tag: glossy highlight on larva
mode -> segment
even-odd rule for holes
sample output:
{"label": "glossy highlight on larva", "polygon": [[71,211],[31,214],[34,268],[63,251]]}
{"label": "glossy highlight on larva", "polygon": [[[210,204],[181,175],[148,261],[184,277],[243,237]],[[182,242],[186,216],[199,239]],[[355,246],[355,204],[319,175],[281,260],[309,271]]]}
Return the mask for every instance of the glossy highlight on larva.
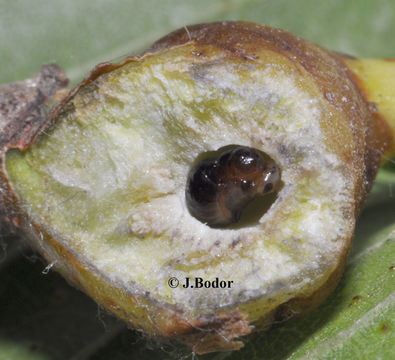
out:
{"label": "glossy highlight on larva", "polygon": [[210,226],[225,226],[239,221],[242,211],[254,198],[271,193],[279,188],[280,182],[280,170],[274,161],[254,148],[243,146],[238,146],[220,153],[219,158],[208,158],[201,161],[192,168],[188,176],[186,190],[186,201],[189,211],[194,217]]}

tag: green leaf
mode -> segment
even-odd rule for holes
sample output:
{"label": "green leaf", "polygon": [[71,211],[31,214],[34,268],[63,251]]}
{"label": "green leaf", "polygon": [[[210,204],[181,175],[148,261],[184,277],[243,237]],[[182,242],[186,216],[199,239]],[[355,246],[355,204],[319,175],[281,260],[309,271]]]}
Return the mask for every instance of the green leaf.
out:
{"label": "green leaf", "polygon": [[[19,80],[31,76],[44,63],[55,62],[64,67],[74,83],[84,76],[96,63],[139,52],[156,39],[175,28],[193,23],[227,19],[248,20],[284,28],[334,50],[366,57],[395,57],[393,39],[395,35],[395,2],[391,0],[327,1],[319,3],[313,0],[285,0],[273,1],[251,0],[122,0],[118,1],[46,0],[0,0],[0,83]],[[395,165],[390,163],[381,170],[367,205],[358,223],[355,237],[345,274],[337,289],[323,305],[303,319],[279,326],[270,331],[253,336],[241,351],[233,353],[221,353],[198,357],[204,359],[394,359],[395,354],[392,348],[395,341],[395,262]],[[123,324],[102,311],[89,299],[69,286],[56,273],[41,274],[46,265],[38,261],[32,262],[21,256],[27,251],[13,238],[0,239],[0,251],[7,254],[5,260],[0,256],[0,359],[163,359],[194,358],[190,351],[177,344],[158,342],[126,329]]]}

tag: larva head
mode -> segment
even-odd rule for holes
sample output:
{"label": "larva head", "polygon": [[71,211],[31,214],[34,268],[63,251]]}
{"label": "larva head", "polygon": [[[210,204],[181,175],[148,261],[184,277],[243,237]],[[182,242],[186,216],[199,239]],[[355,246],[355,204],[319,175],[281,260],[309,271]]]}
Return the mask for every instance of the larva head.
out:
{"label": "larva head", "polygon": [[[127,59],[120,64],[102,64],[52,113],[51,124],[24,153],[13,151],[7,154],[2,183],[22,216],[36,246],[70,280],[133,326],[155,335],[176,337],[187,343],[197,352],[236,349],[243,345],[237,338],[268,324],[285,309],[300,314],[317,305],[334,287],[341,273],[354,227],[355,217],[372,182],[386,138],[384,132],[380,148],[373,148],[371,138],[375,136],[375,119],[340,57],[284,31],[247,23],[225,22],[188,27],[171,34],[157,43],[143,57]],[[217,278],[234,282],[226,289],[169,287],[168,279],[172,277],[211,280]],[[215,223],[237,219],[240,208],[246,216],[257,217],[234,228],[211,227],[192,211],[217,218]],[[204,162],[189,178],[199,185],[188,187],[188,176],[197,157],[233,144],[242,146]],[[253,195],[271,192],[263,197],[274,197],[267,208],[249,213],[244,201]],[[188,196],[204,206],[190,205]],[[256,155],[266,153],[270,159]]]}
{"label": "larva head", "polygon": [[245,193],[252,197],[269,193],[278,187],[280,182],[280,170],[273,160],[253,148],[247,147],[239,147],[229,150],[220,156],[217,162],[219,167],[218,172],[219,182],[232,184],[238,187]]}

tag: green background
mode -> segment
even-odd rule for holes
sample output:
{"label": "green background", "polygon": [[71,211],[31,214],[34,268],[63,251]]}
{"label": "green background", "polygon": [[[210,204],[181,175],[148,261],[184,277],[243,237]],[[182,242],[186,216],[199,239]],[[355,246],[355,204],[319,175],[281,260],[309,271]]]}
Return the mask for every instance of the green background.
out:
{"label": "green background", "polygon": [[[46,264],[17,239],[0,234],[0,359],[249,359],[394,359],[395,329],[395,166],[390,161],[380,172],[371,196],[357,226],[355,239],[344,277],[336,290],[320,308],[305,318],[253,336],[242,351],[231,353],[218,353],[205,356],[196,356],[187,349],[172,342],[159,342],[134,331],[127,330],[123,324],[109,315],[81,293],[68,286],[63,279],[49,269],[45,270]],[[32,75],[42,64],[54,62],[63,66],[74,84],[84,76],[97,63],[131,54],[137,54],[155,40],[173,29],[189,24],[227,19],[247,20],[283,28],[334,50],[365,57],[395,57],[395,0],[329,0],[320,2],[312,0],[218,0],[128,0],[117,1],[103,0],[0,0],[0,83],[21,80]]]}

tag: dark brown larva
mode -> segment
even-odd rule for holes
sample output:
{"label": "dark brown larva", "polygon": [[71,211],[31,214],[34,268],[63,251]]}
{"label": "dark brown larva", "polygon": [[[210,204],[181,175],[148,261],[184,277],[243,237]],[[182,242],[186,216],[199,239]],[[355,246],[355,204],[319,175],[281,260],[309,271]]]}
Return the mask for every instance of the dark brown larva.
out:
{"label": "dark brown larva", "polygon": [[260,152],[250,147],[239,146],[230,150],[225,151],[216,159],[211,158],[202,160],[192,168],[188,176],[186,190],[186,203],[191,214],[200,221],[211,226],[224,226],[239,220],[243,208],[256,197],[270,193],[279,188],[280,180],[280,170],[273,160],[268,157],[264,157]]}

